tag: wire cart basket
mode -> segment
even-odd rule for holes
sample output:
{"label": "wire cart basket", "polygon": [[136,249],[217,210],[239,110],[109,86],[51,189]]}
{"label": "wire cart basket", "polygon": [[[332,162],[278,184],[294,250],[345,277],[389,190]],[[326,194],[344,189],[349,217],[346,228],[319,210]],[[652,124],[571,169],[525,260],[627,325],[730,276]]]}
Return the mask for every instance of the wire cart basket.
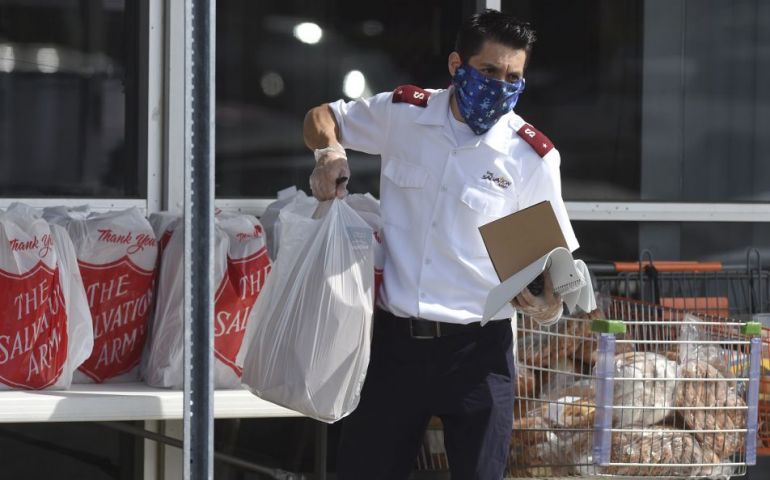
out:
{"label": "wire cart basket", "polygon": [[540,392],[522,394],[512,444],[509,473],[511,478],[554,477],[660,477],[680,478],[725,477],[744,474],[748,465],[755,463],[760,348],[758,324],[702,314],[695,316],[683,310],[619,298],[608,299],[603,309],[612,320],[565,318],[561,332],[524,318],[518,343],[519,368],[541,380]]}
{"label": "wire cart basket", "polygon": [[[564,317],[554,325],[544,326],[525,316],[518,319],[516,347],[517,369],[517,402],[506,478],[602,477],[669,478],[726,477],[743,474],[756,461],[757,421],[761,349],[759,324],[704,314],[693,315],[684,310],[615,297],[606,299],[602,309],[588,314]],[[430,472],[449,468],[438,427],[428,431],[416,469]]]}
{"label": "wire cart basket", "polygon": [[770,456],[770,271],[764,269],[761,255],[756,248],[747,249],[745,265],[724,265],[719,262],[655,262],[649,249],[643,252],[639,262],[616,262],[609,264],[591,264],[596,290],[608,294],[643,300],[660,305],[681,308],[694,312],[747,320],[761,321],[763,325],[762,377],[760,383],[759,412],[759,434],[758,454]]}

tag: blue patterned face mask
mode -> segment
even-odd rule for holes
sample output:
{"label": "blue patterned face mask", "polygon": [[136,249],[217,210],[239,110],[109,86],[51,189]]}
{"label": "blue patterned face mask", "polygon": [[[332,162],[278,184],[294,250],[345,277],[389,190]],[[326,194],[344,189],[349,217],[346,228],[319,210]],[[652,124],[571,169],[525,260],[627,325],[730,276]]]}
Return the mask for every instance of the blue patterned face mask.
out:
{"label": "blue patterned face mask", "polygon": [[524,78],[512,83],[486,77],[468,64],[463,64],[458,67],[452,80],[455,87],[455,94],[460,113],[470,128],[477,136],[486,132],[497,122],[499,118],[513,109],[517,102],[519,95],[523,92],[525,84]]}

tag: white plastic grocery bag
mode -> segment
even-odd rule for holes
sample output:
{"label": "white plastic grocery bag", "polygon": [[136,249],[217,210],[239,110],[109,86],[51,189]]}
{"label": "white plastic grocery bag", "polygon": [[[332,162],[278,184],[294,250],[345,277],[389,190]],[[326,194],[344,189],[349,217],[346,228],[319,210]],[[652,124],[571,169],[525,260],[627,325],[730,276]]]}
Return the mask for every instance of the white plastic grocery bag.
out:
{"label": "white plastic grocery bag", "polygon": [[0,389],[21,388],[27,389],[68,388],[71,384],[73,372],[91,353],[93,345],[92,322],[74,248],[66,231],[58,225],[49,225],[33,207],[15,203],[4,213],[0,213],[0,313],[0,378]]}
{"label": "white plastic grocery bag", "polygon": [[66,228],[74,245],[93,321],[94,337],[94,346],[92,354],[79,368],[74,377],[76,383],[115,381],[135,381],[139,379],[138,368],[144,347],[153,307],[158,247],[154,232],[147,219],[135,208],[119,211],[82,216],[62,208],[45,209],[44,217]]}
{"label": "white plastic grocery bag", "polygon": [[379,201],[369,193],[364,194],[350,194],[345,197],[345,202],[359,214],[373,230],[374,238],[374,276],[375,280],[374,289],[374,296],[375,306],[377,303],[380,289],[382,284],[385,259],[385,254],[383,242],[383,236],[384,232]]}
{"label": "white plastic grocery bag", "polygon": [[155,234],[158,244],[158,263],[160,263],[163,251],[169,242],[177,225],[181,219],[179,215],[164,211],[162,212],[152,213],[149,218],[149,222]]}
{"label": "white plastic grocery bag", "polygon": [[[235,363],[254,303],[259,296],[271,266],[267,253],[262,226],[254,216],[221,213],[216,216],[214,255],[214,277],[216,284],[214,314],[214,376],[216,388],[239,388],[241,369]],[[164,387],[181,388],[183,383],[183,315],[184,277],[183,273],[184,239],[183,223],[179,222],[163,222],[157,217],[156,230],[161,236],[161,244],[168,228],[175,228],[162,253],[156,310],[151,338],[151,344],[143,376],[150,385]]]}
{"label": "white plastic grocery bag", "polygon": [[282,190],[277,193],[277,200],[269,204],[260,218],[260,220],[265,230],[267,246],[270,257],[273,261],[277,257],[280,244],[280,222],[279,217],[280,211],[290,205],[292,210],[296,213],[300,213],[305,212],[309,217],[316,210],[318,203],[314,197],[309,197],[301,190],[299,190],[294,186]]}
{"label": "white plastic grocery bag", "polygon": [[372,228],[344,201],[335,200],[319,204],[319,210],[326,210],[319,220],[298,214],[289,205],[280,212],[281,232],[280,251],[272,272],[253,310],[239,359],[243,366],[243,385],[259,397],[325,422],[334,422],[351,413],[357,405],[368,365],[373,307],[374,257]]}
{"label": "white plastic grocery bag", "polygon": [[251,311],[264,286],[272,267],[267,251],[263,227],[253,216],[222,213],[217,216],[219,228],[228,236],[228,251],[226,259],[227,271],[215,294],[214,343],[214,351],[218,367],[228,372],[227,378],[231,379],[224,385],[228,388],[240,388],[241,367],[236,365],[236,358],[241,346]]}

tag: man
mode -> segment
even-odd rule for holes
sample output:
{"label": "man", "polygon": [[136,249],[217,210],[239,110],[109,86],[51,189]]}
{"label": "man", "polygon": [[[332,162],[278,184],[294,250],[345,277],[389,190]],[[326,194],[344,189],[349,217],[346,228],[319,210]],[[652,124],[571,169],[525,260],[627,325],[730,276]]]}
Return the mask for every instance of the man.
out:
{"label": "man", "polygon": [[[560,193],[559,155],[547,138],[512,111],[524,87],[524,71],[536,36],[529,26],[499,11],[487,10],[466,20],[447,63],[453,86],[445,90],[428,90],[404,85],[391,92],[348,103],[340,101],[313,108],[305,118],[304,135],[307,146],[315,151],[317,163],[310,180],[313,193],[321,201],[343,196],[349,172],[344,147],[381,156],[381,202],[386,260],[379,304],[375,314],[371,358],[359,406],[343,423],[338,462],[339,480],[406,479],[412,468],[430,416],[439,416],[444,426],[446,448],[453,479],[497,480],[503,477],[511,433],[514,395],[511,321],[513,306],[482,328],[479,323],[488,291],[499,283],[476,227],[544,200],[550,200],[571,250],[578,248]],[[513,301],[514,306],[546,322],[562,314],[562,303],[548,277],[539,296],[526,290]]]}

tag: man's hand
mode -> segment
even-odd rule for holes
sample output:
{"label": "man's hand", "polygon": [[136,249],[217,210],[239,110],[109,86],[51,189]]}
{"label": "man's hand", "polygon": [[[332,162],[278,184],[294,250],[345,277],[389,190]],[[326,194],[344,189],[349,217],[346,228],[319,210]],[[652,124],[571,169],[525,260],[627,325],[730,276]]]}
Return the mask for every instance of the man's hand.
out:
{"label": "man's hand", "polygon": [[346,155],[344,150],[340,145],[336,144],[329,147],[315,150],[316,165],[310,177],[310,188],[315,198],[320,201],[331,200],[335,198],[343,198],[347,192],[346,188],[350,173]]}
{"label": "man's hand", "polygon": [[563,310],[562,299],[560,295],[554,293],[552,280],[549,271],[543,273],[544,281],[544,288],[541,296],[534,296],[526,287],[512,302],[513,306],[519,310],[524,314],[530,316],[540,323],[551,323],[558,320]]}

